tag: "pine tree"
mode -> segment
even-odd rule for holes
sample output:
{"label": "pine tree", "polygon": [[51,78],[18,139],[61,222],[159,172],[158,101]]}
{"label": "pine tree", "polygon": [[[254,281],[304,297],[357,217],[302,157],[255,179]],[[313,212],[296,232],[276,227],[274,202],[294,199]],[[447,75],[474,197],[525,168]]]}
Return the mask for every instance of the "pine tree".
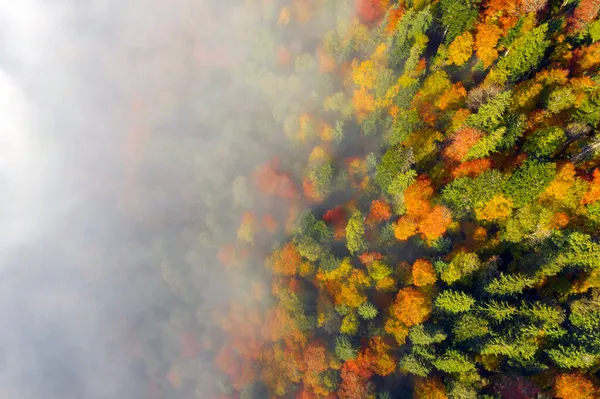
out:
{"label": "pine tree", "polygon": [[349,339],[345,335],[341,335],[336,338],[335,343],[335,353],[338,358],[344,361],[350,360],[351,359],[355,359],[358,353],[357,349],[353,347]]}
{"label": "pine tree", "polygon": [[358,308],[358,312],[359,316],[365,320],[371,320],[377,317],[378,313],[379,313],[377,309],[374,305],[369,302],[365,302]]}
{"label": "pine tree", "polygon": [[484,291],[495,296],[513,296],[522,293],[525,289],[533,287],[535,283],[533,279],[520,274],[509,274],[501,273],[500,276],[494,279],[484,287]]}
{"label": "pine tree", "polygon": [[474,363],[469,360],[467,356],[463,353],[457,350],[447,350],[443,355],[437,358],[433,361],[433,365],[439,370],[447,373],[454,374],[459,374],[476,373],[476,367]]}
{"label": "pine tree", "polygon": [[564,346],[559,344],[557,348],[547,350],[546,352],[549,358],[559,367],[563,369],[589,369],[595,365],[600,359],[600,353],[589,352],[585,349],[574,345],[570,345]]}
{"label": "pine tree", "polygon": [[364,228],[363,217],[361,213],[358,211],[353,214],[349,220],[347,225],[346,230],[347,247],[351,254],[357,254],[367,249],[366,244],[364,239],[364,235],[365,231]]}
{"label": "pine tree", "polygon": [[493,320],[499,322],[512,319],[518,312],[517,308],[513,306],[506,302],[500,301],[491,300],[481,307],[480,310]]}
{"label": "pine tree", "polygon": [[456,291],[452,290],[445,290],[438,295],[435,300],[435,306],[441,310],[445,312],[452,313],[456,313],[467,312],[473,307],[475,303],[475,299],[471,296],[463,292]]}
{"label": "pine tree", "polygon": [[442,342],[447,338],[447,334],[443,332],[440,328],[431,327],[431,326],[426,327],[425,325],[421,324],[414,326],[409,329],[409,338],[411,342],[415,345],[429,345]]}
{"label": "pine tree", "polygon": [[550,41],[547,39],[548,25],[543,24],[528,32],[514,41],[507,53],[500,60],[497,65],[498,70],[497,73],[502,81],[504,77],[516,80],[536,69],[543,58]]}

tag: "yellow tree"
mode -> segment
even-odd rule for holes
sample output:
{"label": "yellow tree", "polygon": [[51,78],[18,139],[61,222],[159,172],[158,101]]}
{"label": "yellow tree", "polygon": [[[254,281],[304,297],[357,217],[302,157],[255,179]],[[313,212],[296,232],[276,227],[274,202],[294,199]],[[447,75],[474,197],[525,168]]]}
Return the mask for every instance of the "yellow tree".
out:
{"label": "yellow tree", "polygon": [[482,60],[486,68],[490,66],[498,57],[497,45],[502,33],[502,31],[497,25],[487,24],[483,22],[477,25],[477,31],[475,39],[475,50],[478,58]]}
{"label": "yellow tree", "polygon": [[471,57],[473,50],[474,41],[473,37],[471,33],[467,31],[461,35],[456,38],[450,45],[448,49],[448,59],[449,63],[454,64],[458,66],[464,65]]}

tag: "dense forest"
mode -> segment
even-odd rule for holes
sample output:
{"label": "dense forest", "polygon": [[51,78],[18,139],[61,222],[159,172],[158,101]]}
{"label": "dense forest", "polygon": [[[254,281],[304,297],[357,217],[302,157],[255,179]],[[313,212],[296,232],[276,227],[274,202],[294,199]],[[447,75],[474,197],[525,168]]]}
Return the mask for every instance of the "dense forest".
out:
{"label": "dense forest", "polygon": [[[128,254],[138,267],[136,277],[147,289],[148,312],[139,315],[135,343],[140,367],[148,377],[150,397],[204,398],[208,388],[215,398],[466,399],[600,398],[600,101],[600,0],[250,0],[235,6],[242,22],[244,55],[222,54],[210,61],[211,79],[221,83],[201,105],[189,106],[190,119],[203,112],[203,127],[183,120],[173,121],[181,135],[155,134],[142,161],[149,176],[137,176],[128,193],[128,215],[138,212],[139,255]],[[216,130],[227,139],[202,160],[193,155],[205,138],[198,130]],[[166,172],[174,170],[159,194],[150,195],[140,182]],[[178,217],[169,216],[156,197],[177,205]],[[242,96],[253,98],[238,109],[227,106]],[[246,162],[239,154],[250,152],[261,162]],[[218,172],[194,175],[199,169]]]}

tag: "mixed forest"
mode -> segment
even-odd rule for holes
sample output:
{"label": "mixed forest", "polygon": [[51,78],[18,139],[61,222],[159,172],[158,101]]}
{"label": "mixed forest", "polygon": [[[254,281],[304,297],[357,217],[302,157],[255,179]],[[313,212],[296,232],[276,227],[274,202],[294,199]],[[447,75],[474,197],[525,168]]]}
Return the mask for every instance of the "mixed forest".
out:
{"label": "mixed forest", "polygon": [[[164,260],[158,266],[162,300],[171,302],[170,311],[156,308],[147,325],[159,320],[165,326],[153,334],[141,321],[139,357],[151,379],[153,397],[202,397],[205,386],[215,387],[214,398],[377,399],[531,399],[535,398],[600,399],[600,35],[600,0],[249,0],[239,6],[254,28],[246,35],[248,59],[240,63],[225,59],[214,69],[224,88],[209,99],[215,104],[226,104],[242,90],[254,98],[240,117],[224,106],[209,117],[233,122],[214,127],[238,144],[215,149],[221,173],[200,190],[174,179],[170,195],[181,194],[183,234],[150,238],[139,246],[153,247]],[[154,162],[159,171],[164,148],[176,148],[180,162],[198,162],[189,151],[194,137],[157,138]],[[244,172],[228,171],[225,160],[245,151],[255,152],[261,163],[243,165]],[[219,304],[207,303],[200,291],[216,281],[226,281],[229,288]],[[199,378],[198,359],[211,362],[216,371]],[[144,223],[166,226],[156,215]],[[157,336],[171,343],[157,351]],[[234,79],[236,90],[225,88]]]}

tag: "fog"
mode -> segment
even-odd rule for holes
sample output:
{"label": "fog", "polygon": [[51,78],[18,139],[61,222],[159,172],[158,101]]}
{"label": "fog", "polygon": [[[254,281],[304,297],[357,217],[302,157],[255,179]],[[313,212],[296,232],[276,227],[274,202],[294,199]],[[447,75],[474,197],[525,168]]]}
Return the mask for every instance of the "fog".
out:
{"label": "fog", "polygon": [[[202,333],[213,309],[227,302],[227,282],[211,268],[213,259],[203,251],[232,229],[214,222],[215,229],[206,229],[204,197],[215,199],[231,197],[231,181],[242,170],[259,161],[263,145],[245,134],[249,131],[218,126],[232,116],[241,120],[266,110],[250,98],[240,98],[237,84],[224,71],[244,57],[243,29],[248,28],[238,6],[197,1],[102,1],[92,2],[26,0],[0,3],[0,107],[1,111],[0,188],[2,195],[0,242],[0,398],[55,399],[176,397],[162,388],[178,343],[179,328]],[[177,367],[185,377],[197,380],[194,389],[181,389],[178,397],[209,397],[215,388],[212,363],[200,354]],[[193,264],[205,272],[189,277],[177,262]],[[171,289],[177,281],[188,302],[175,298]],[[207,246],[193,245],[202,231]],[[192,286],[184,284],[191,277],[201,280]],[[171,286],[164,282],[169,273]]]}

